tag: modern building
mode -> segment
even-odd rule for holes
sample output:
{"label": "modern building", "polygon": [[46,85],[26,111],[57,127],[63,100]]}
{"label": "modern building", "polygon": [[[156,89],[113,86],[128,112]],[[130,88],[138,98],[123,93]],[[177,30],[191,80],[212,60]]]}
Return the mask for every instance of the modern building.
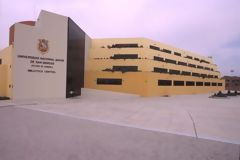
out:
{"label": "modern building", "polygon": [[223,76],[225,77],[221,78],[225,80],[225,89],[231,91],[240,91],[240,77],[234,76]]}
{"label": "modern building", "polygon": [[143,38],[135,38],[121,39],[93,39],[85,72],[85,87],[106,90],[136,94],[143,96],[176,95],[174,94],[195,94],[213,92],[224,90],[224,81],[220,79],[221,75],[217,68],[216,64],[214,64],[212,58],[206,57],[154,41]]}
{"label": "modern building", "polygon": [[216,66],[213,62],[212,58],[206,57],[167,45],[143,38],[113,39],[92,39],[70,18],[45,11],[41,11],[37,21],[26,21],[17,23],[10,27],[9,47],[0,52],[0,97],[9,97],[14,99],[53,98],[66,98],[80,95],[82,87],[136,94],[143,96],[158,96],[165,95],[206,93],[224,90],[224,80],[220,79],[221,75]]}
{"label": "modern building", "polygon": [[70,18],[45,11],[41,11],[37,21],[26,21],[17,23],[10,27],[9,46],[0,52],[0,97],[8,97],[14,99],[57,98],[65,98],[81,95],[81,88],[84,87],[84,66],[85,56],[88,51],[87,46],[91,41],[87,34]]}

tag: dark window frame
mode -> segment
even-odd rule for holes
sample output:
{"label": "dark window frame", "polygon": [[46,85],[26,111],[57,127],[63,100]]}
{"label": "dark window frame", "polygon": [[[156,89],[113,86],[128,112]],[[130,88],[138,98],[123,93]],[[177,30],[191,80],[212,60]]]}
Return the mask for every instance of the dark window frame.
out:
{"label": "dark window frame", "polygon": [[209,82],[204,82],[204,86],[211,86],[211,83]]}
{"label": "dark window frame", "polygon": [[194,60],[196,61],[200,61],[200,59],[195,57]]}
{"label": "dark window frame", "polygon": [[114,71],[119,71],[124,73],[127,72],[138,72],[138,66],[113,66],[112,69]]}
{"label": "dark window frame", "polygon": [[165,53],[171,54],[173,52],[171,50],[165,49],[164,48],[160,50]]}
{"label": "dark window frame", "polygon": [[193,81],[186,81],[186,86],[195,86],[195,82]]}
{"label": "dark window frame", "polygon": [[196,65],[194,64],[189,63],[188,66],[189,67],[196,68]]}
{"label": "dark window frame", "polygon": [[160,47],[155,46],[151,45],[150,44],[149,48],[157,51],[160,51]]}
{"label": "dark window frame", "polygon": [[175,60],[165,58],[165,61],[166,63],[177,64],[177,61]]}
{"label": "dark window frame", "polygon": [[174,86],[184,86],[184,81],[174,80],[173,83]]}
{"label": "dark window frame", "polygon": [[196,77],[200,77],[202,76],[198,73],[194,72],[192,72],[192,76]]}
{"label": "dark window frame", "polygon": [[203,82],[196,82],[196,86],[203,86]]}
{"label": "dark window frame", "polygon": [[164,68],[154,67],[153,72],[160,73],[168,73],[168,69]]}
{"label": "dark window frame", "polygon": [[109,58],[112,59],[138,59],[138,57],[139,59],[138,54],[114,54],[114,55]]}
{"label": "dark window frame", "polygon": [[182,75],[187,76],[191,76],[191,72],[186,71],[182,71],[181,74]]}
{"label": "dark window frame", "polygon": [[217,83],[216,82],[212,82],[211,85],[212,86],[217,86]]}
{"label": "dark window frame", "polygon": [[172,86],[172,80],[158,80],[158,86]]}
{"label": "dark window frame", "polygon": [[199,65],[197,65],[197,68],[200,69],[204,69],[204,67]]}
{"label": "dark window frame", "polygon": [[179,70],[169,69],[169,74],[180,75],[181,73],[181,71]]}
{"label": "dark window frame", "polygon": [[174,52],[174,55],[179,56],[181,56],[181,53],[178,52]]}
{"label": "dark window frame", "polygon": [[138,43],[122,43],[124,44],[120,43],[122,44],[114,44],[109,48],[139,48],[139,47]]}
{"label": "dark window frame", "polygon": [[188,56],[188,54],[185,58],[189,59],[193,59],[193,57],[192,56]]}
{"label": "dark window frame", "polygon": [[97,78],[96,83],[98,85],[122,85],[122,79],[118,78]]}
{"label": "dark window frame", "polygon": [[164,59],[164,58],[158,56],[154,56],[153,59],[153,60],[158,61],[165,62]]}
{"label": "dark window frame", "polygon": [[187,63],[185,62],[178,61],[178,65],[187,66]]}

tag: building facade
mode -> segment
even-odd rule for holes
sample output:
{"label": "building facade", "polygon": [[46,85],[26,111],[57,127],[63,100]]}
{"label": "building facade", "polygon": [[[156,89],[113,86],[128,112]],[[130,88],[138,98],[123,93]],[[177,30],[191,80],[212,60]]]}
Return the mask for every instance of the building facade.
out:
{"label": "building facade", "polygon": [[225,89],[231,91],[240,91],[240,77],[234,76],[223,76],[225,77],[221,78],[225,80]]}
{"label": "building facade", "polygon": [[140,95],[143,96],[156,96],[182,94],[196,94],[220,91],[224,89],[224,80],[220,79],[221,75],[212,59],[187,51],[144,38],[137,38],[95,39],[91,39],[71,18],[42,10],[37,21],[25,21],[17,23],[10,27],[9,46],[0,52],[0,97],[7,97],[15,99],[54,98],[66,98],[81,95],[81,87],[96,89],[107,90]]}
{"label": "building facade", "polygon": [[81,95],[81,88],[84,87],[84,63],[88,45],[87,44],[91,41],[89,37],[71,18],[42,10],[37,21],[25,21],[17,23],[10,27],[9,46],[0,53],[1,64],[0,69],[0,97],[8,97],[14,99],[64,98],[72,97]]}
{"label": "building facade", "polygon": [[217,68],[216,64],[214,64],[212,58],[209,58],[167,45],[158,42],[143,38],[130,38],[126,39],[92,39],[92,46],[90,50],[85,72],[85,87],[90,88],[115,91],[141,95],[142,96],[157,96],[183,94],[196,94],[220,91],[224,89],[224,81],[220,79],[221,75]]}

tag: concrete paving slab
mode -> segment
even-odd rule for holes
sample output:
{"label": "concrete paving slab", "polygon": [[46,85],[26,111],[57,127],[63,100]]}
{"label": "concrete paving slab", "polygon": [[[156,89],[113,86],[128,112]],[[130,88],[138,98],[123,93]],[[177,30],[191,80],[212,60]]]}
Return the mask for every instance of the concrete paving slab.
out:
{"label": "concrete paving slab", "polygon": [[129,160],[155,160],[159,159],[166,160],[171,160],[175,159],[186,160],[239,160],[239,145],[208,140],[178,135],[121,126],[92,121],[66,116],[22,108],[16,107],[0,107],[0,159],[3,160],[29,159],[34,160],[41,160],[45,159],[58,160],[120,160],[124,159]]}
{"label": "concrete paving slab", "polygon": [[65,100],[61,99],[21,101],[22,102],[17,101],[11,102],[20,107],[57,114],[76,117],[90,120],[97,121],[124,126],[128,126],[150,130],[172,133],[180,135],[184,135],[226,142],[237,144],[240,144],[240,96],[223,99],[210,99],[208,94],[198,95],[183,95],[168,97],[153,97],[147,98],[133,95],[87,89],[83,89],[83,95],[77,98]]}

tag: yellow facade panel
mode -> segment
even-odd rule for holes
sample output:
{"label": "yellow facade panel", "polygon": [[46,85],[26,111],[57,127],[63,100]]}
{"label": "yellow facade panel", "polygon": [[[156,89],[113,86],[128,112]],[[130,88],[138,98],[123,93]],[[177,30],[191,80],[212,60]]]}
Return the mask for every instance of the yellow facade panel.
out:
{"label": "yellow facade panel", "polygon": [[4,97],[7,96],[7,84],[8,84],[7,80],[7,76],[8,66],[6,65],[0,65],[0,76],[1,74],[0,79],[0,97]]}
{"label": "yellow facade panel", "polygon": [[13,81],[12,76],[12,56],[13,48],[11,44],[10,46],[4,49],[0,52],[0,58],[2,61],[2,65],[0,65],[1,70],[0,77],[0,82],[2,87],[0,88],[1,90],[0,96],[8,97],[11,98],[12,96],[12,85]]}
{"label": "yellow facade panel", "polygon": [[[183,94],[196,94],[214,92],[224,90],[224,81],[220,79],[221,75],[217,70],[217,66],[213,62],[212,58],[206,57],[187,51],[144,38],[133,38],[125,39],[121,38],[119,39],[94,39],[92,42],[92,47],[88,58],[85,72],[85,87],[106,90],[136,94],[143,96],[157,96]],[[171,85],[162,86],[161,82],[171,83]],[[121,84],[115,84],[111,82],[116,80],[117,83],[121,80]],[[102,84],[102,79],[105,81]]]}

